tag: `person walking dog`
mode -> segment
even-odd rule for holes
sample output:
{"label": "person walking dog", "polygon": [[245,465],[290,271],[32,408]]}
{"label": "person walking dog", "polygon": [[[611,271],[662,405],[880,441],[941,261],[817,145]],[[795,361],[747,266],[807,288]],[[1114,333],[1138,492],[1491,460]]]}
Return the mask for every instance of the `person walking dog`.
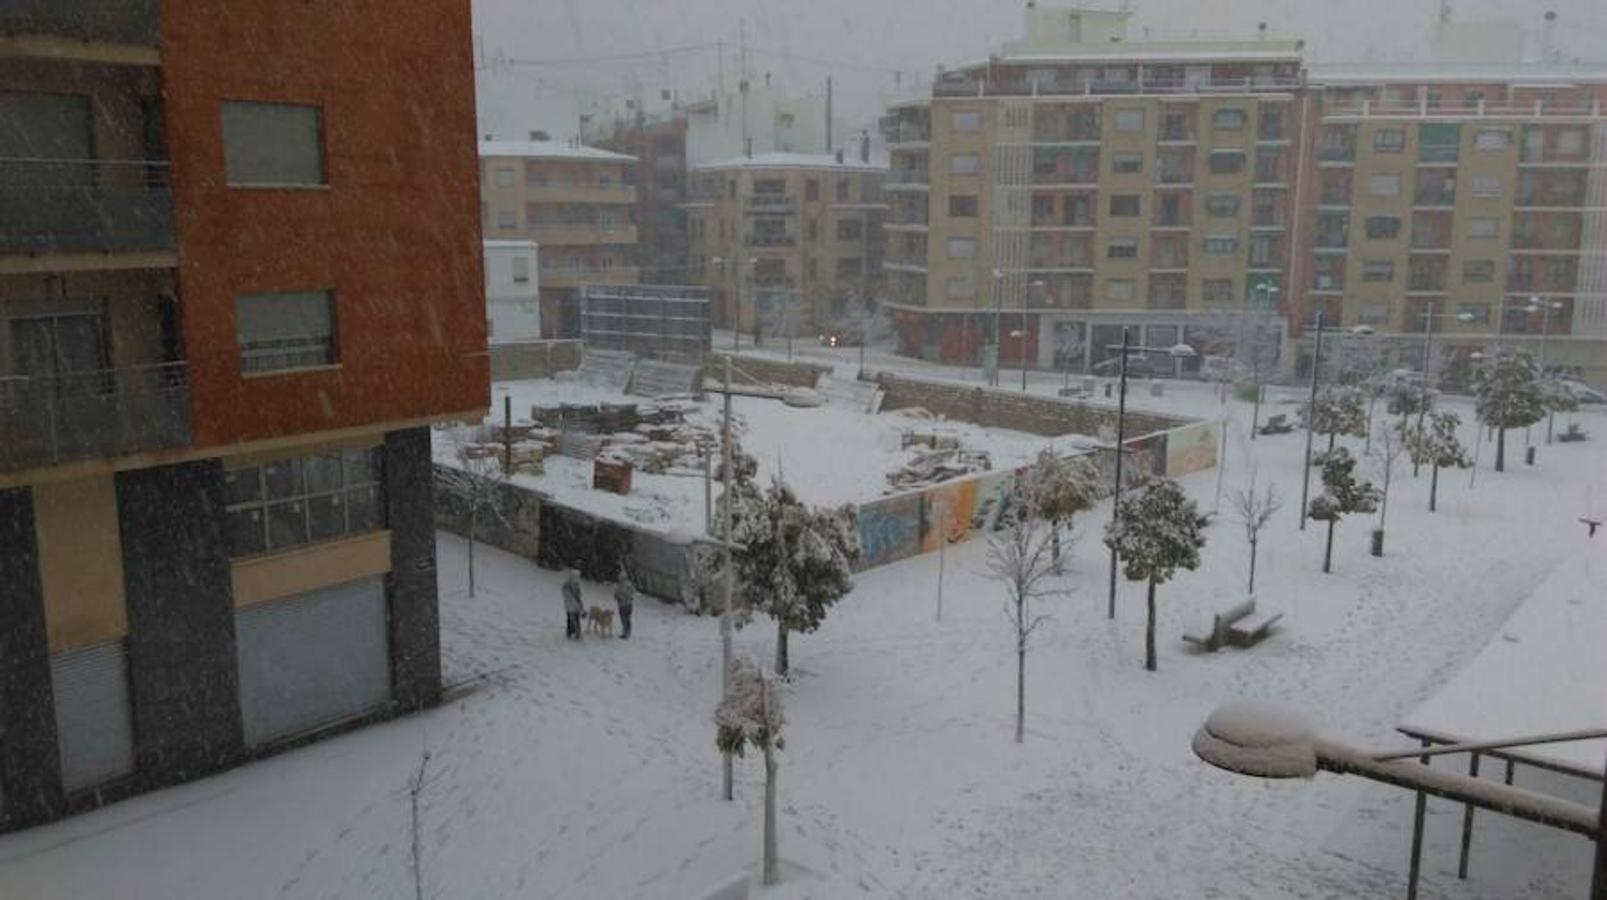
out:
{"label": "person walking dog", "polygon": [[614,591],[614,596],[622,628],[621,639],[629,639],[631,632],[631,617],[636,591],[627,572],[622,565],[619,575],[618,582]]}
{"label": "person walking dog", "polygon": [[563,599],[566,618],[566,638],[578,641],[582,639],[582,622],[583,602],[578,570],[571,568],[567,572],[562,588]]}

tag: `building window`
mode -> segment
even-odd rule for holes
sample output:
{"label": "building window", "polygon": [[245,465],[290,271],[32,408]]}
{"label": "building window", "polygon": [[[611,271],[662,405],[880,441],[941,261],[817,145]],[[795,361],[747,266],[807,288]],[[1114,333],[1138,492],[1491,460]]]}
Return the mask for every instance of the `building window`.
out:
{"label": "building window", "polygon": [[1490,304],[1460,304],[1458,310],[1458,317],[1467,319],[1471,323],[1486,324],[1490,322],[1491,313]]}
{"label": "building window", "polygon": [[1475,131],[1474,147],[1479,150],[1504,150],[1509,146],[1511,138],[1509,131],[1505,129],[1486,128]]}
{"label": "building window", "polygon": [[861,239],[863,235],[863,223],[858,219],[847,219],[838,221],[837,226],[837,237],[839,241],[852,241]]}
{"label": "building window", "polygon": [[1233,279],[1205,279],[1202,284],[1204,301],[1209,304],[1231,304],[1233,300]]}
{"label": "building window", "polygon": [[1372,216],[1364,219],[1364,230],[1367,237],[1374,239],[1390,239],[1398,236],[1401,229],[1401,218],[1391,216]]}
{"label": "building window", "polygon": [[1472,175],[1471,180],[1471,192],[1474,197],[1495,197],[1501,194],[1501,180],[1499,176],[1493,175]]}
{"label": "building window", "polygon": [[1494,281],[1495,265],[1494,260],[1465,260],[1462,265],[1462,280],[1467,283],[1488,283]]}
{"label": "building window", "polygon": [[498,168],[495,173],[495,182],[497,187],[513,187],[515,183],[516,174],[514,170],[510,168]]}
{"label": "building window", "polygon": [[497,225],[500,230],[510,230],[517,229],[518,225],[518,218],[516,210],[503,209],[497,211]]}
{"label": "building window", "polygon": [[837,202],[842,203],[846,203],[850,201],[850,183],[848,179],[844,178],[840,178],[836,181],[835,188],[835,194]]}
{"label": "building window", "polygon": [[1216,110],[1213,114],[1212,119],[1213,129],[1219,131],[1239,131],[1244,129],[1247,119],[1245,109],[1230,107]]}
{"label": "building window", "polygon": [[1217,218],[1224,218],[1237,216],[1240,205],[1240,198],[1237,194],[1208,194],[1205,199],[1205,208],[1208,217]]}
{"label": "building window", "polygon": [[1235,236],[1208,236],[1202,239],[1202,251],[1209,255],[1226,255],[1236,252],[1238,240]]}
{"label": "building window", "polygon": [[969,175],[978,174],[980,167],[980,157],[973,153],[957,153],[949,156],[949,173],[955,175]]}
{"label": "building window", "polygon": [[1369,195],[1383,197],[1398,197],[1400,193],[1401,175],[1393,173],[1372,174],[1369,179]]}
{"label": "building window", "polygon": [[1499,220],[1495,217],[1473,217],[1468,220],[1467,229],[1467,236],[1471,239],[1489,239],[1496,238],[1499,233]]}
{"label": "building window", "polygon": [[980,131],[980,112],[973,110],[953,111],[951,118],[951,131],[959,133],[974,133]]}
{"label": "building window", "polygon": [[511,271],[512,281],[517,284],[528,283],[530,279],[530,275],[529,258],[520,256],[511,258]]}
{"label": "building window", "polygon": [[1116,194],[1109,197],[1109,215],[1116,217],[1131,217],[1140,215],[1141,205],[1140,196],[1135,194]]}
{"label": "building window", "polygon": [[227,182],[232,185],[320,185],[325,183],[321,115],[319,107],[293,104],[227,101],[223,103],[221,116]]}
{"label": "building window", "polygon": [[1106,285],[1106,299],[1115,302],[1121,302],[1130,301],[1135,295],[1135,281],[1131,279],[1110,279]]}
{"label": "building window", "polygon": [[1210,171],[1215,174],[1235,174],[1243,171],[1246,164],[1246,155],[1243,151],[1233,150],[1220,150],[1211,152],[1208,158],[1208,166]]}
{"label": "building window", "polygon": [[969,277],[952,277],[946,281],[946,296],[951,299],[966,299],[975,296],[975,286]]}
{"label": "building window", "polygon": [[1143,155],[1136,153],[1112,153],[1111,172],[1118,174],[1136,174],[1142,171]]}
{"label": "building window", "polygon": [[805,188],[805,197],[806,201],[818,201],[820,198],[820,183],[818,179],[806,179]]}
{"label": "building window", "polygon": [[1364,282],[1392,282],[1394,275],[1394,260],[1378,260],[1364,260],[1362,276]]}
{"label": "building window", "polygon": [[965,237],[950,237],[947,242],[947,250],[949,258],[956,259],[970,259],[975,257],[977,248],[977,242],[975,238]]}
{"label": "building window", "polygon": [[246,294],[238,297],[236,329],[241,359],[241,371],[245,373],[276,371],[332,364],[336,361],[334,334],[333,293],[324,291]]}
{"label": "building window", "polygon": [[838,278],[852,278],[860,276],[863,271],[862,259],[856,257],[844,257],[836,260],[836,274]]}
{"label": "building window", "polygon": [[1133,259],[1138,257],[1138,248],[1137,241],[1132,239],[1111,240],[1107,246],[1107,259]]}
{"label": "building window", "polygon": [[958,218],[975,218],[978,214],[978,198],[974,195],[950,195],[948,202],[948,216]]}
{"label": "building window", "polygon": [[1389,324],[1389,311],[1387,303],[1379,301],[1371,301],[1362,306],[1358,314],[1358,324],[1378,326]]}
{"label": "building window", "polygon": [[1374,132],[1374,151],[1381,153],[1399,153],[1404,151],[1406,139],[1406,134],[1404,128],[1381,128]]}
{"label": "building window", "polygon": [[1114,129],[1119,132],[1141,132],[1144,127],[1144,111],[1140,109],[1117,109],[1114,114]]}
{"label": "building window", "polygon": [[232,557],[249,556],[378,530],[385,527],[380,447],[332,451],[226,470],[224,475],[226,504],[225,527]]}
{"label": "building window", "polygon": [[1583,129],[1570,128],[1563,130],[1559,130],[1556,134],[1556,155],[1560,157],[1578,157],[1583,153],[1585,133]]}

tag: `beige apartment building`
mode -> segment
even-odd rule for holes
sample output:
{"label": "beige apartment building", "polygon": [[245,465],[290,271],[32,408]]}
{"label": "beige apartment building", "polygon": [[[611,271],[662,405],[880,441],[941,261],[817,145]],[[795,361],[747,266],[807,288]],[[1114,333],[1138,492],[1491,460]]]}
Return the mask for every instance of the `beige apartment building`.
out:
{"label": "beige apartment building", "polygon": [[836,154],[767,153],[696,167],[690,174],[689,226],[693,279],[709,288],[716,319],[723,327],[766,334],[804,334],[827,326],[853,297],[880,297],[883,272],[885,201],[882,188],[887,172],[885,165],[870,160],[862,145],[859,158]]}
{"label": "beige apartment building", "polygon": [[636,223],[633,216],[637,198],[635,157],[573,143],[532,139],[528,141],[489,141],[480,143],[482,225],[487,239],[535,241],[539,246],[540,315],[543,337],[580,337],[580,287],[584,284],[638,284]]}

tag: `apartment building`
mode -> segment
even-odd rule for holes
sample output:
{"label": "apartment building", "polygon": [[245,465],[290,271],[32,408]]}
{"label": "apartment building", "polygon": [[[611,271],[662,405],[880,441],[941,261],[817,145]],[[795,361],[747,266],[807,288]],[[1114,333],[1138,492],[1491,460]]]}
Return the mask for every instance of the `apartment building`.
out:
{"label": "apartment building", "polygon": [[1302,207],[1295,304],[1306,321],[1321,311],[1326,321],[1374,328],[1391,362],[1411,368],[1423,367],[1424,331],[1434,330],[1435,369],[1464,366],[1472,352],[1516,346],[1599,385],[1607,376],[1607,66],[1487,63],[1319,66],[1309,72],[1314,151],[1305,162],[1308,200]]}
{"label": "apartment building", "polygon": [[506,343],[537,340],[541,337],[539,298],[539,247],[533,241],[484,241],[484,265],[487,333],[488,343]]}
{"label": "apartment building", "polygon": [[637,256],[638,234],[635,219],[637,170],[636,157],[580,144],[546,140],[537,131],[529,141],[485,141],[480,144],[480,193],[484,235],[491,240],[532,240],[540,244],[540,316],[544,337],[579,338],[581,329],[580,288],[583,284],[634,284],[638,282]]}
{"label": "apartment building", "polygon": [[887,167],[869,158],[868,147],[862,143],[858,158],[844,154],[766,153],[699,166],[691,171],[691,199],[688,203],[692,268],[697,282],[709,287],[718,324],[754,334],[804,334],[828,324],[853,297],[874,298],[881,296],[886,206],[883,188]]}
{"label": "apartment building", "polygon": [[677,112],[664,117],[652,119],[639,115],[613,121],[604,134],[593,143],[602,148],[635,156],[638,162],[637,198],[634,215],[638,231],[638,257],[641,282],[671,285],[683,284],[687,278],[688,234],[686,211],[682,204],[686,201],[688,120],[684,113]]}
{"label": "apartment building", "polygon": [[196,778],[327,729],[436,702],[440,689],[429,425],[482,414],[489,401],[475,185],[473,82],[468,8],[447,0],[326,8],[135,0],[116,4],[67,0],[0,6],[0,375],[0,828],[20,827],[160,785]]}

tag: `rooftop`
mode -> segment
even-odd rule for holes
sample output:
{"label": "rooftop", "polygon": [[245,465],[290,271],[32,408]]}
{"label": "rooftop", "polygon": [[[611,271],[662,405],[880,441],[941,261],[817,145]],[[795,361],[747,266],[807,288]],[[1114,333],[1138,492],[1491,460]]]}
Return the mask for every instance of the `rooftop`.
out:
{"label": "rooftop", "polygon": [[693,171],[739,168],[789,168],[870,171],[886,171],[890,165],[885,158],[874,158],[869,162],[863,162],[854,154],[845,153],[841,162],[832,154],[818,154],[783,152],[760,153],[750,157],[740,157],[694,166]]}
{"label": "rooftop", "polygon": [[1239,41],[1174,41],[1140,42],[1116,41],[1105,43],[1068,44],[1057,47],[1007,45],[1001,53],[990,58],[969,62],[955,68],[963,70],[987,67],[990,63],[1024,65],[1081,62],[1141,62],[1150,63],[1218,61],[1227,62],[1299,62],[1304,41],[1267,39]]}
{"label": "rooftop", "polygon": [[1308,81],[1313,84],[1348,85],[1373,84],[1388,81],[1415,82],[1455,82],[1488,81],[1555,86],[1564,86],[1578,82],[1607,82],[1607,63],[1520,63],[1430,62],[1405,63],[1397,62],[1338,62],[1308,66]]}
{"label": "rooftop", "polygon": [[480,157],[505,157],[586,160],[624,162],[636,162],[636,157],[585,145],[559,141],[482,141],[479,145]]}

